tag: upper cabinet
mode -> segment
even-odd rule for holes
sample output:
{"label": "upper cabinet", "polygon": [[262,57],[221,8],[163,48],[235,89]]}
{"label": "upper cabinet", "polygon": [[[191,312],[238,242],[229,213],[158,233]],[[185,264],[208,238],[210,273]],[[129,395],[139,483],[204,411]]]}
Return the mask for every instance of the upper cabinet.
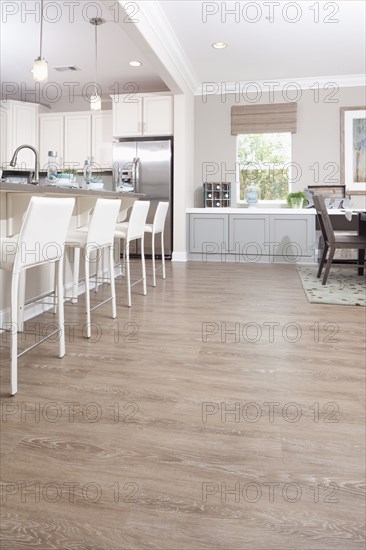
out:
{"label": "upper cabinet", "polygon": [[97,168],[106,169],[111,169],[112,165],[112,111],[101,111],[99,112],[86,112],[45,114],[40,116],[40,127],[39,144],[41,169],[46,169],[48,161],[48,151],[52,150],[57,151],[57,161],[61,168],[74,168],[79,171],[83,168],[85,160],[89,159]]}
{"label": "upper cabinet", "polygon": [[[1,123],[5,122],[5,127],[1,131],[1,142],[5,137],[5,146],[2,142],[1,149],[1,163],[3,168],[9,164],[15,149],[21,145],[31,145],[37,149],[38,145],[38,113],[39,105],[25,102],[8,100],[1,103]],[[35,166],[35,156],[33,152],[28,149],[20,151],[17,158],[16,169],[28,170],[34,170]]]}
{"label": "upper cabinet", "polygon": [[139,137],[164,136],[173,134],[173,98],[169,95],[135,95],[127,94],[113,96],[113,135],[116,138],[133,137]]}
{"label": "upper cabinet", "polygon": [[64,118],[63,114],[47,114],[39,116],[39,133],[40,141],[39,139],[40,159],[40,170],[47,170],[48,158],[48,150],[56,151],[58,155],[57,162],[61,169],[63,165],[64,143]]}
{"label": "upper cabinet", "polygon": [[112,112],[106,112],[92,113],[92,138],[91,157],[92,163],[98,167],[105,168],[111,168],[113,163],[112,156],[112,139],[113,127],[112,120],[113,122]]}
{"label": "upper cabinet", "polygon": [[91,117],[90,113],[74,113],[72,114],[65,114],[65,133],[64,164],[71,168],[79,169],[83,167],[85,160],[91,157]]}
{"label": "upper cabinet", "polygon": [[142,135],[142,124],[143,102],[141,97],[137,97],[131,98],[130,95],[120,95],[114,96],[113,103],[113,137],[136,137]]}
{"label": "upper cabinet", "polygon": [[8,125],[8,114],[5,108],[1,106],[0,109],[0,168],[5,168],[7,160],[7,143],[8,135],[7,137]]}
{"label": "upper cabinet", "polygon": [[143,136],[158,136],[173,135],[173,100],[172,96],[146,96],[143,100]]}

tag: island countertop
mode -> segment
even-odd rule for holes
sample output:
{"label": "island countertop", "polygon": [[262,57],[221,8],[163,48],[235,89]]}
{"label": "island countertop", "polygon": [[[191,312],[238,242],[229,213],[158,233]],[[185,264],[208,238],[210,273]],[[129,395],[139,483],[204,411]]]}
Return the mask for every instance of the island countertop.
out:
{"label": "island countertop", "polygon": [[28,184],[10,183],[0,182],[0,192],[11,192],[32,194],[36,195],[41,194],[52,194],[74,196],[87,196],[91,197],[97,195],[101,197],[110,198],[132,197],[137,198],[142,198],[146,195],[140,193],[117,191],[116,192],[103,189],[86,189],[67,187],[61,187],[45,185],[36,185]]}

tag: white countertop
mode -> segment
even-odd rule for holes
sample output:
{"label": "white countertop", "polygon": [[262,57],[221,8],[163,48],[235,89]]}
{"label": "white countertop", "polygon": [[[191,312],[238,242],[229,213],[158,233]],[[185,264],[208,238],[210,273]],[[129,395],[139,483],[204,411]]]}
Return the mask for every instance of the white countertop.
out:
{"label": "white countertop", "polygon": [[254,215],[263,214],[274,214],[297,215],[316,215],[316,210],[312,208],[306,209],[296,209],[286,208],[250,207],[252,208],[242,207],[237,208],[229,207],[218,208],[212,207],[208,207],[206,208],[187,208],[186,211],[187,214],[216,214],[218,213]]}
{"label": "white countertop", "polygon": [[[277,214],[286,215],[299,215],[303,216],[306,215],[315,216],[316,212],[315,208],[302,209],[282,208],[254,207],[250,208],[244,207],[235,208],[231,207],[223,208],[208,207],[206,208],[187,208],[186,211],[187,214],[239,214],[251,215],[266,214],[279,215]],[[341,215],[345,216],[345,211],[338,209],[328,209],[329,215]],[[353,209],[352,212],[354,215],[366,211],[363,209]]]}

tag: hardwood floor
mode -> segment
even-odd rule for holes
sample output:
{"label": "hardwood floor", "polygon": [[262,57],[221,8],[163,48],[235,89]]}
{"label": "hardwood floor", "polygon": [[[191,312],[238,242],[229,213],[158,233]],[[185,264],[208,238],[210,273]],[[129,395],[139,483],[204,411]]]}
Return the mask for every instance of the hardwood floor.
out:
{"label": "hardwood floor", "polygon": [[[155,549],[164,550],[356,550],[365,548],[364,452],[365,386],[365,308],[308,304],[294,265],[168,264],[165,282],[159,276],[155,290],[149,281],[147,297],[142,296],[140,285],[133,287],[132,309],[126,308],[126,284],[117,278],[118,319],[110,319],[110,303],[92,312],[93,328],[91,341],[82,340],[83,301],[66,307],[67,356],[58,360],[56,343],[47,342],[19,359],[19,387],[17,396],[9,398],[9,362],[7,337],[3,334],[2,389],[2,548],[8,550],[27,548],[89,550]],[[47,313],[26,324],[37,331],[51,330],[52,314]],[[107,296],[107,286],[98,293],[98,299]]]}

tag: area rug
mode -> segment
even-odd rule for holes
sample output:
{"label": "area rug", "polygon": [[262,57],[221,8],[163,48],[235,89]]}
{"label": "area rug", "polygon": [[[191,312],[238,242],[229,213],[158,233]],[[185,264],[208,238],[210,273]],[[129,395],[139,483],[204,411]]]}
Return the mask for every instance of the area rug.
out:
{"label": "area rug", "polygon": [[302,285],[308,300],[311,303],[316,303],[361,306],[366,307],[366,280],[365,276],[357,276],[357,267],[331,268],[326,285],[322,286],[322,278],[318,279],[316,277],[318,266],[298,266],[297,269]]}

